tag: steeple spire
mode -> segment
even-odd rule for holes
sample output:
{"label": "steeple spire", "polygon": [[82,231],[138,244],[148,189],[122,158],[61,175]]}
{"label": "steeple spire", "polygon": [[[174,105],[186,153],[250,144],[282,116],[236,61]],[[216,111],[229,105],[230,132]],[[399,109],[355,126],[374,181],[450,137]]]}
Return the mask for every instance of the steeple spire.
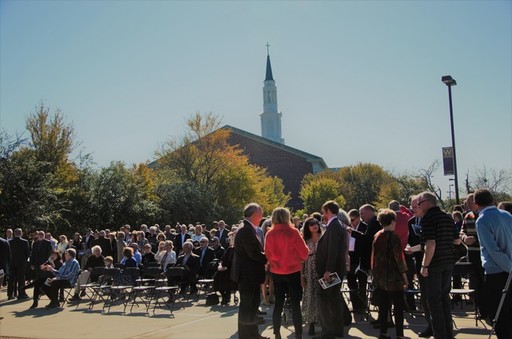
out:
{"label": "steeple spire", "polygon": [[270,58],[269,53],[269,48],[270,46],[268,42],[267,42],[266,48],[267,46],[267,57],[266,72],[266,76],[265,81],[274,81],[272,73]]}
{"label": "steeple spire", "polygon": [[269,53],[269,45],[267,42],[267,55],[266,76],[263,89],[263,113],[260,114],[261,119],[262,137],[272,140],[279,143],[284,144],[284,139],[282,138],[281,127],[281,118],[282,114],[278,112],[277,99],[277,89],[273,78]]}

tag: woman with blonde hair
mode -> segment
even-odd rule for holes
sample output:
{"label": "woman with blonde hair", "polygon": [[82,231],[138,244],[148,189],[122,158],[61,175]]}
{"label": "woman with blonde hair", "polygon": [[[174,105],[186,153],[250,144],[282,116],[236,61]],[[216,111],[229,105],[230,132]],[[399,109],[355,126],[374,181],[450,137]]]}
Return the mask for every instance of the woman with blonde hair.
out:
{"label": "woman with blonde hair", "polygon": [[301,276],[302,264],[308,257],[309,251],[298,229],[294,227],[290,220],[290,213],[288,209],[281,207],[277,207],[272,213],[272,227],[266,234],[264,250],[269,264],[269,269],[272,274],[274,284],[275,302],[273,313],[273,329],[276,339],[280,339],[281,315],[285,300],[287,294],[289,298],[292,311],[292,316],[296,338],[302,338],[302,317],[300,305],[302,298]]}
{"label": "woman with blonde hair", "polygon": [[67,235],[60,235],[59,238],[59,242],[57,246],[57,250],[63,255],[68,247],[68,240],[66,236]]}

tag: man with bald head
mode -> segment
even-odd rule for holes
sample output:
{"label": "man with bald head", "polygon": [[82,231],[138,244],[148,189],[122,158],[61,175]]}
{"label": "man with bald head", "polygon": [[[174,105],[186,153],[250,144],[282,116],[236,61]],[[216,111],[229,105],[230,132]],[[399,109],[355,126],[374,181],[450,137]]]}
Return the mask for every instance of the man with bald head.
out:
{"label": "man with bald head", "polygon": [[244,217],[243,226],[238,229],[235,240],[235,252],[232,266],[231,275],[232,280],[238,283],[238,288],[240,296],[240,300],[238,316],[238,337],[241,339],[251,339],[264,338],[259,334],[257,313],[260,302],[260,286],[265,280],[265,266],[267,260],[263,252],[263,248],[262,243],[258,240],[257,231],[260,222],[263,216],[263,211],[260,205],[255,203],[249,203],[244,209]]}

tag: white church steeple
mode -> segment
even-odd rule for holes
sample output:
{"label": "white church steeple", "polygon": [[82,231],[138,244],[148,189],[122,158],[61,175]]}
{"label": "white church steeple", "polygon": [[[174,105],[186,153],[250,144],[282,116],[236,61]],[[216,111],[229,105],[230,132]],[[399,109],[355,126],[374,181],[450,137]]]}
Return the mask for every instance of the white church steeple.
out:
{"label": "white church steeple", "polygon": [[272,73],[269,51],[269,45],[267,42],[267,52],[266,75],[263,90],[263,113],[260,114],[261,118],[261,123],[262,137],[272,140],[279,143],[284,144],[284,139],[282,138],[281,123],[281,119],[282,113],[278,112],[277,101],[277,91]]}

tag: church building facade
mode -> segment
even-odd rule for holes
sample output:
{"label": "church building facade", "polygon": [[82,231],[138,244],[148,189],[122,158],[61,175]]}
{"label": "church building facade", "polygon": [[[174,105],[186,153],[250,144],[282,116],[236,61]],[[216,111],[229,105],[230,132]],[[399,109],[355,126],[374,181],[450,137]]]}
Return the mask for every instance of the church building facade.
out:
{"label": "church building facade", "polygon": [[238,145],[248,157],[251,163],[267,169],[268,174],[281,178],[285,187],[285,193],[291,193],[291,199],[287,206],[296,210],[303,207],[303,203],[299,196],[302,179],[306,174],[322,172],[328,168],[323,159],[320,157],[286,145],[282,133],[282,127],[281,123],[282,113],[278,112],[277,99],[277,90],[272,72],[270,57],[267,49],[266,71],[263,90],[263,111],[260,115],[261,121],[261,136],[230,126],[222,127],[230,130],[229,142],[233,145]]}

